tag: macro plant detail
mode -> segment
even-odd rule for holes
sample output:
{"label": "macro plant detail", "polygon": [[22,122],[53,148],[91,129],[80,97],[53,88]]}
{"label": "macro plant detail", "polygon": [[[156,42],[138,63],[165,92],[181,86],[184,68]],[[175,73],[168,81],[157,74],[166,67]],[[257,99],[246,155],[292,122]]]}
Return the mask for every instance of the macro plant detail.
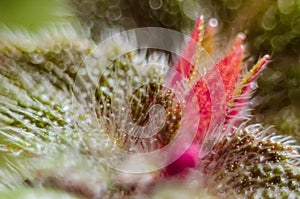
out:
{"label": "macro plant detail", "polygon": [[[162,75],[155,71],[154,67],[158,68],[162,66],[152,66],[153,70],[151,70],[145,75],[136,70],[137,66],[131,66],[132,62],[131,58],[127,58],[127,63],[122,62],[118,63],[114,62],[113,67],[108,70],[113,72],[113,74],[104,74],[100,76],[99,83],[100,87],[96,89],[96,97],[99,102],[97,106],[99,110],[98,116],[101,121],[104,114],[109,118],[113,117],[117,122],[114,130],[110,122],[105,122],[110,135],[112,131],[117,140],[127,146],[128,150],[133,150],[132,146],[132,142],[137,142],[133,145],[152,145],[153,149],[146,149],[146,146],[141,146],[141,150],[153,150],[156,148],[160,148],[169,143],[175,135],[180,123],[182,113],[181,112],[181,106],[179,102],[176,102],[175,94],[169,89],[165,88],[162,84]],[[126,102],[122,95],[130,95]],[[118,81],[112,84],[108,82],[109,79]],[[140,86],[140,81],[145,82],[145,85]],[[153,107],[153,105],[161,106],[161,110],[157,107]],[[150,119],[155,122],[151,123]],[[153,137],[155,133],[155,138]]]}
{"label": "macro plant detail", "polygon": [[[154,51],[151,38],[146,45],[141,47],[139,37],[145,33],[151,33],[155,36],[160,35],[168,30],[154,29],[141,29],[121,33],[121,37],[113,37],[97,44],[84,34],[78,33],[74,27],[51,27],[46,31],[33,36],[23,32],[4,32],[0,45],[0,157],[1,161],[0,180],[0,197],[13,198],[29,197],[34,198],[161,198],[173,195],[168,190],[176,190],[185,197],[190,198],[198,197],[223,198],[230,196],[237,198],[296,198],[300,196],[299,146],[289,137],[276,134],[258,124],[247,124],[250,117],[250,99],[256,87],[256,80],[271,58],[267,55],[263,56],[248,72],[245,60],[246,49],[244,45],[245,36],[240,34],[230,42],[226,50],[220,54],[217,48],[215,31],[218,27],[211,21],[205,23],[203,17],[199,17],[190,38],[175,32],[165,32],[171,40],[185,46],[179,50],[176,45]],[[186,40],[177,40],[178,35],[182,36]],[[172,60],[172,53],[176,55],[176,61]],[[180,188],[190,188],[190,193]],[[143,42],[147,35],[142,38]]]}

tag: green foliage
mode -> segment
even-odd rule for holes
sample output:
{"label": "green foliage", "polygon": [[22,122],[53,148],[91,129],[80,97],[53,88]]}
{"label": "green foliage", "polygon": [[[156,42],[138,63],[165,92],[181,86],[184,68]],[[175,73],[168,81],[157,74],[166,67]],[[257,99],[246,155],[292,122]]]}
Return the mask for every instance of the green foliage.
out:
{"label": "green foliage", "polygon": [[39,198],[48,199],[56,198],[61,199],[79,199],[78,197],[72,196],[68,194],[64,193],[60,193],[56,191],[40,189],[27,189],[23,188],[21,189],[20,189],[12,191],[0,192],[0,196],[1,198],[12,199],[41,199]]}
{"label": "green foliage", "polygon": [[46,27],[50,24],[54,22],[61,22],[66,21],[69,17],[66,11],[68,11],[67,6],[67,2],[63,0],[62,1],[58,0],[50,0],[52,1],[44,0],[0,0],[0,19],[1,29],[4,29],[3,25],[12,28],[17,28],[22,27],[32,31],[36,31],[42,27]]}
{"label": "green foliage", "polygon": [[204,173],[212,175],[216,182],[220,183],[218,189],[226,195],[231,192],[233,187],[235,191],[231,194],[237,194],[249,198],[286,198],[299,196],[300,192],[300,172],[297,148],[289,143],[293,143],[288,138],[281,136],[277,136],[261,129],[259,126],[252,125],[238,130],[225,136],[219,141],[211,152],[201,163],[200,168]]}

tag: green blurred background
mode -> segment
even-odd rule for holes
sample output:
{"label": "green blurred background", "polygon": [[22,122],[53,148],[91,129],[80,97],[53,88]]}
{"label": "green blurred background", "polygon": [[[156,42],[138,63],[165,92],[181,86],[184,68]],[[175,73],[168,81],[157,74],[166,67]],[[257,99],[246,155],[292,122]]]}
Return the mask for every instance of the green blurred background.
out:
{"label": "green blurred background", "polygon": [[63,0],[0,0],[0,22],[4,25],[10,28],[16,28],[22,27],[28,30],[32,31],[36,31],[41,28],[49,25],[52,23],[61,22],[67,20],[68,16],[70,17],[71,14],[68,8],[67,2]]}
{"label": "green blurred background", "polygon": [[254,63],[258,58],[267,53],[272,56],[272,61],[264,72],[258,83],[259,88],[252,101],[254,112],[253,122],[259,122],[265,125],[274,125],[281,133],[291,135],[300,141],[300,0],[213,0],[209,1],[205,0],[68,0],[0,0],[0,31],[8,27],[12,30],[22,28],[32,32],[36,32],[52,24],[67,23],[79,24],[97,43],[113,28],[117,28],[121,30],[146,26],[156,26],[169,28],[187,33],[192,29],[198,15],[203,14],[207,20],[212,17],[218,19],[220,40],[227,44],[228,38],[233,38],[238,32],[246,32],[249,54],[246,58],[247,63]]}

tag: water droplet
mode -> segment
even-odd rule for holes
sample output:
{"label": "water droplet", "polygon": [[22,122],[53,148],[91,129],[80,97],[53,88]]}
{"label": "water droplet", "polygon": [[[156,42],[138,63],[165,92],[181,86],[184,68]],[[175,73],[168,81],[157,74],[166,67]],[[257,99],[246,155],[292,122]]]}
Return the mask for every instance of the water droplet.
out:
{"label": "water droplet", "polygon": [[118,70],[118,75],[120,75],[121,76],[125,74],[125,71],[123,70]]}
{"label": "water droplet", "polygon": [[279,0],[277,1],[278,9],[282,12],[280,13],[287,14],[288,14],[292,12],[293,10],[295,1],[293,0]]}
{"label": "water droplet", "polygon": [[161,8],[163,4],[162,0],[151,0],[149,1],[149,5],[153,10],[157,10]]}
{"label": "water droplet", "polygon": [[160,16],[160,19],[165,26],[172,26],[176,25],[177,21],[177,15],[168,13],[166,12],[162,12]]}
{"label": "water droplet", "polygon": [[182,8],[185,15],[194,20],[196,20],[199,15],[200,15],[200,11],[201,9],[199,4],[191,0],[187,0],[183,2]]}
{"label": "water droplet", "polygon": [[109,88],[105,86],[102,86],[101,88],[100,86],[100,90],[104,93],[110,96],[112,96],[112,94]]}
{"label": "water droplet", "polygon": [[44,62],[44,60],[45,60],[43,55],[39,54],[35,54],[31,55],[31,62],[34,64],[40,64]]}
{"label": "water droplet", "polygon": [[115,85],[115,80],[112,78],[108,78],[107,80],[108,84],[112,86]]}
{"label": "water droplet", "polygon": [[84,76],[85,74],[86,76],[86,70],[84,69],[80,69],[79,72],[79,74]]}
{"label": "water droplet", "polygon": [[126,85],[126,81],[125,80],[121,80],[120,82],[120,86],[125,86]]}
{"label": "water droplet", "polygon": [[277,23],[276,24],[275,16],[269,16],[266,14],[262,17],[261,26],[266,30],[271,30],[275,28]]}
{"label": "water droplet", "polygon": [[51,71],[53,70],[54,66],[54,64],[52,62],[48,61],[45,63],[45,66],[46,70]]}
{"label": "water droplet", "polygon": [[106,14],[107,18],[111,20],[111,21],[115,21],[119,20],[122,16],[122,13],[120,8],[118,7],[112,6],[114,7],[110,7],[107,11]]}
{"label": "water droplet", "polygon": [[72,73],[76,73],[78,71],[78,67],[75,65],[73,65],[69,67],[70,72]]}
{"label": "water droplet", "polygon": [[227,7],[230,9],[238,9],[241,5],[242,1],[240,0],[228,0],[226,3]]}
{"label": "water droplet", "polygon": [[218,25],[218,20],[215,18],[211,18],[208,23],[210,23],[208,24],[212,27],[217,27]]}
{"label": "water droplet", "polygon": [[136,76],[133,78],[134,82],[138,83],[142,80],[137,76]]}
{"label": "water droplet", "polygon": [[65,106],[62,108],[63,109],[61,110],[65,112],[69,110],[69,106]]}
{"label": "water droplet", "polygon": [[69,67],[68,66],[67,64],[62,64],[64,63],[58,65],[58,66],[61,70],[62,72],[67,71],[65,70]]}

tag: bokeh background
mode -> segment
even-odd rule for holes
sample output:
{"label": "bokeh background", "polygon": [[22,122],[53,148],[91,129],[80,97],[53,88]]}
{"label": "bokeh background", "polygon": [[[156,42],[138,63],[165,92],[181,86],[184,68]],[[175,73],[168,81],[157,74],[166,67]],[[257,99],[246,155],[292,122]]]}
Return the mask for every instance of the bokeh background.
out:
{"label": "bokeh background", "polygon": [[228,40],[240,32],[244,32],[247,36],[246,42],[249,53],[246,58],[249,66],[264,54],[271,54],[272,61],[264,72],[258,83],[258,91],[251,102],[254,116],[251,122],[259,122],[266,126],[272,125],[282,134],[291,135],[300,142],[300,0],[216,0],[212,1],[202,0],[0,0],[0,31],[5,29],[18,30],[25,30],[33,34],[54,23],[62,25],[70,23],[76,27],[85,34],[90,35],[94,41],[99,42],[114,29],[124,30],[138,27],[155,26],[168,28],[180,31],[188,34],[193,27],[197,16],[203,15],[207,21],[211,18],[217,19],[219,28],[217,33],[220,43],[226,45]]}

